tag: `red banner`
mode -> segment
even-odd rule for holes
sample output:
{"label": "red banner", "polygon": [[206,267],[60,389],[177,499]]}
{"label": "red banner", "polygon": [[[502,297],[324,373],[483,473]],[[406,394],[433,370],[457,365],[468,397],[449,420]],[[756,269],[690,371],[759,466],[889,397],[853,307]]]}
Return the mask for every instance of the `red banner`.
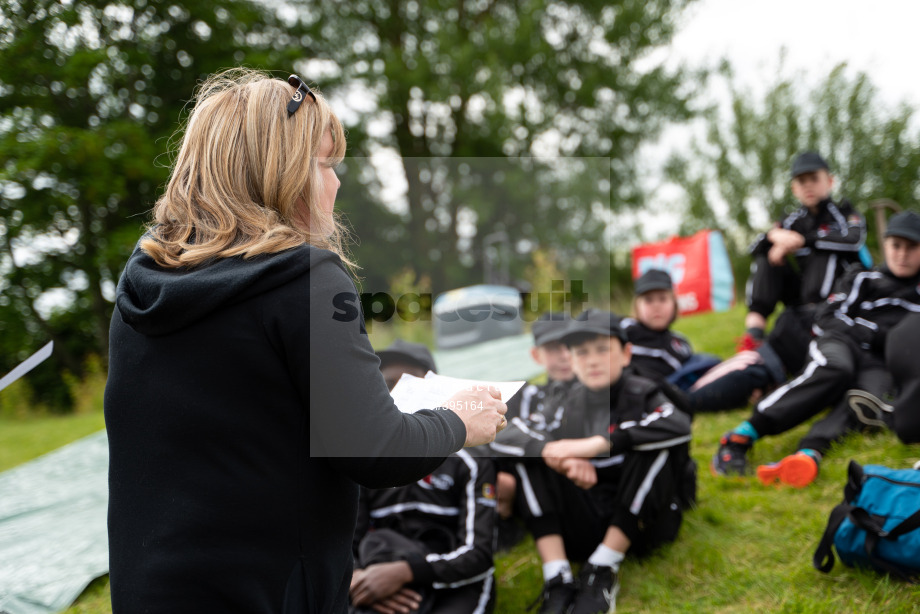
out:
{"label": "red banner", "polygon": [[734,283],[728,256],[720,233],[706,230],[687,238],[673,237],[665,241],[637,246],[632,253],[632,273],[634,280],[649,269],[660,269],[668,272],[674,284],[681,315],[709,311],[722,311],[730,307],[734,299]]}

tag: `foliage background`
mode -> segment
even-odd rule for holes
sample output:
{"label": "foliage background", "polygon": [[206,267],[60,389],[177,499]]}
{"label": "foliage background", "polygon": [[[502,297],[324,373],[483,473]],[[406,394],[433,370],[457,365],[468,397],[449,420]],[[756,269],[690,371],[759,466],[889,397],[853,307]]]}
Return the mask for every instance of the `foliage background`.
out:
{"label": "foliage background", "polygon": [[[383,291],[407,272],[436,292],[489,279],[531,287],[537,261],[589,281],[607,295],[610,233],[611,212],[641,205],[644,194],[635,180],[635,150],[669,121],[689,118],[693,83],[682,70],[668,71],[643,59],[671,37],[687,0],[621,1],[469,0],[458,4],[439,0],[332,0],[320,3],[192,0],[179,4],[154,0],[0,0],[0,370],[5,372],[49,340],[55,340],[54,358],[28,376],[33,400],[65,413],[74,401],[59,377],[63,370],[81,379],[91,355],[106,361],[108,322],[117,278],[168,175],[172,138],[197,83],[206,75],[234,65],[299,72],[329,95],[348,125],[349,153],[338,203],[360,239],[355,249],[367,290]],[[596,180],[584,181],[558,168],[574,157],[601,168]],[[495,160],[530,166],[528,174],[496,172]]]}

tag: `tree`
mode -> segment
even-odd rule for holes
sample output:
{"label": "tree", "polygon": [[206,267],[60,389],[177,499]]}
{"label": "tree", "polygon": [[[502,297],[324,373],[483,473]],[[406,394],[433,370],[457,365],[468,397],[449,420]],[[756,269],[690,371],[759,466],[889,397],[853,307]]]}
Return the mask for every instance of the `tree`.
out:
{"label": "tree", "polygon": [[169,158],[161,155],[197,82],[207,74],[233,65],[284,66],[301,57],[296,29],[287,28],[265,7],[244,0],[166,4],[137,0],[70,0],[0,0],[0,151],[7,152],[0,163],[0,366],[4,372],[49,339],[54,340],[57,364],[79,377],[86,354],[107,355],[107,335],[115,283],[167,175]]}
{"label": "tree", "polygon": [[[7,369],[49,339],[55,339],[57,363],[79,376],[86,354],[107,354],[107,328],[117,277],[168,174],[169,157],[163,155],[182,109],[199,79],[221,68],[243,64],[261,68],[315,69],[324,91],[337,97],[349,126],[350,148],[340,202],[360,238],[359,261],[368,264],[365,283],[378,289],[409,264],[416,272],[429,267],[434,291],[477,280],[484,267],[484,237],[506,233],[509,276],[523,276],[536,250],[557,253],[560,262],[578,261],[582,270],[606,280],[605,225],[613,209],[642,203],[635,179],[633,151],[668,119],[688,117],[689,88],[681,71],[668,72],[648,57],[674,33],[677,15],[690,0],[551,1],[547,0],[360,0],[283,4],[242,0],[166,4],[144,0],[0,0],[0,146],[6,154],[0,164],[0,369]],[[407,187],[403,211],[382,200],[380,190],[390,179],[371,166],[370,154],[383,150],[396,152]]]}
{"label": "tree", "polygon": [[[354,119],[349,137],[352,154],[361,157],[387,148],[400,156],[407,190],[399,211],[385,220],[366,202],[339,197],[362,242],[357,250],[359,262],[373,262],[375,271],[365,271],[371,284],[384,284],[387,272],[429,266],[435,290],[478,280],[484,267],[485,237],[504,232],[509,236],[512,277],[529,266],[533,250],[575,250],[590,259],[599,274],[608,267],[602,238],[606,220],[595,211],[640,206],[643,197],[636,181],[635,152],[642,140],[653,137],[666,120],[687,118],[691,90],[682,71],[669,72],[647,58],[654,49],[667,43],[688,0],[553,1],[547,0],[497,0],[453,2],[442,0],[330,0],[305,8],[299,17],[310,30],[310,42],[327,92],[348,83]],[[568,178],[556,173],[561,165],[554,157],[610,158],[602,172],[590,161],[582,165],[600,172]],[[539,155],[525,169],[507,159]],[[352,172],[374,185],[374,173]],[[478,181],[482,189],[473,194],[468,187]],[[552,177],[557,180],[549,193],[543,192]]]}
{"label": "tree", "polygon": [[[688,154],[673,156],[666,167],[670,180],[683,187],[686,213],[681,231],[688,232],[704,227],[721,229],[735,241],[736,250],[742,249],[756,232],[765,230],[751,222],[761,212],[773,221],[796,204],[790,189],[789,166],[797,153],[809,149],[819,151],[827,159],[836,178],[835,194],[849,199],[865,214],[871,201],[889,197],[904,206],[914,202],[920,182],[920,135],[911,126],[913,111],[906,104],[890,110],[882,103],[869,77],[861,72],[849,77],[845,63],[837,66],[811,90],[801,87],[807,81],[801,73],[777,80],[760,101],[738,86],[729,63],[724,63],[718,77],[730,85],[730,111],[726,114],[712,107],[706,115],[706,139],[696,141]],[[726,203],[726,213],[717,212],[714,201]],[[875,233],[869,233],[869,244],[875,245]]]}

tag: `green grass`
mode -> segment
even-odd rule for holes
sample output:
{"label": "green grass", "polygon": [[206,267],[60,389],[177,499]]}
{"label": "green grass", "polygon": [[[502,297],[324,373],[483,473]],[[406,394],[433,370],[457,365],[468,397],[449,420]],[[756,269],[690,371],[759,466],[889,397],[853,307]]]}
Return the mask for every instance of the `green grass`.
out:
{"label": "green grass", "polygon": [[0,418],[0,472],[104,428],[104,421],[101,411],[89,413],[64,416],[42,416],[19,419]]}
{"label": "green grass", "polygon": [[[627,559],[621,571],[622,588],[618,602],[618,612],[650,613],[689,612],[728,614],[750,612],[824,613],[920,613],[920,588],[869,572],[850,569],[838,563],[830,574],[824,575],[811,567],[811,558],[832,507],[841,500],[848,460],[907,468],[920,458],[920,445],[906,446],[887,433],[849,437],[828,454],[817,481],[806,489],[762,486],[755,478],[717,479],[709,474],[708,465],[721,434],[748,416],[747,409],[700,416],[695,419],[692,453],[700,466],[698,507],[686,514],[679,539],[643,561]],[[0,469],[8,468],[102,427],[99,407],[76,416],[0,420]],[[542,580],[539,561],[529,539],[508,553],[497,556],[498,614],[521,614],[540,591]],[[736,308],[726,313],[697,315],[681,319],[674,326],[691,340],[696,350],[726,356],[733,352],[734,338],[742,331],[743,309]],[[761,441],[751,454],[755,464],[776,460],[793,451],[809,425],[803,425],[787,433]],[[107,577],[93,582],[67,614],[109,614],[110,610]]]}

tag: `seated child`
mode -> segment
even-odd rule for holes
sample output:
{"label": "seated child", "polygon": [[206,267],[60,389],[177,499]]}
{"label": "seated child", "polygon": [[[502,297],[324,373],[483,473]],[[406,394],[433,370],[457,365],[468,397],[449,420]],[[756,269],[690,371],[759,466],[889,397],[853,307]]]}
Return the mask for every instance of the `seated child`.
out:
{"label": "seated child", "polygon": [[892,216],[885,234],[884,246],[885,266],[873,271],[853,271],[846,275],[818,311],[814,327],[817,338],[809,345],[810,361],[799,375],[764,398],[757,404],[750,418],[722,437],[711,467],[715,475],[744,475],[747,467],[746,453],[760,437],[782,433],[814,416],[830,403],[834,405],[828,416],[813,425],[808,434],[800,441],[798,452],[776,463],[760,466],[756,472],[763,483],[778,481],[802,488],[815,480],[821,458],[832,442],[859,428],[861,424],[847,402],[846,392],[853,384],[877,397],[891,389],[891,377],[885,365],[885,342],[888,331],[908,313],[920,311],[920,244],[913,237],[920,237],[920,217],[912,211]]}
{"label": "seated child", "polygon": [[507,402],[508,412],[504,415],[510,423],[516,416],[524,419],[541,414],[546,403],[552,404],[565,395],[575,381],[569,350],[559,339],[569,320],[563,313],[546,312],[533,322],[531,329],[535,343],[530,351],[532,360],[546,369],[547,381],[544,385],[527,384]]}
{"label": "seated child", "polygon": [[767,232],[759,236],[751,248],[753,260],[746,290],[746,300],[749,310],[745,320],[746,333],[739,345],[739,351],[756,349],[762,342],[767,319],[780,301],[787,307],[819,303],[827,297],[835,280],[839,278],[850,264],[858,263],[867,253],[864,247],[866,232],[865,220],[846,199],[835,202],[832,198],[834,178],[826,161],[816,152],[804,152],[797,156],[791,165],[791,190],[800,206],[780,220]]}
{"label": "seated child", "polygon": [[446,614],[478,614],[491,612],[494,606],[493,549],[495,508],[494,467],[488,458],[476,458],[462,450],[448,457],[441,466],[430,475],[414,484],[390,489],[361,489],[358,519],[354,542],[355,569],[350,588],[351,614],[387,611],[405,611]]}
{"label": "seated child", "polygon": [[633,303],[635,318],[623,318],[621,323],[632,346],[632,357],[630,364],[634,371],[644,376],[661,381],[679,369],[694,354],[691,345],[685,338],[671,331],[670,327],[678,316],[678,307],[670,275],[664,270],[651,269],[647,271],[636,280],[634,288],[635,297]]}
{"label": "seated child", "polygon": [[[745,320],[746,331],[736,355],[709,371],[694,384],[690,391],[690,406],[693,412],[716,411],[739,408],[786,381],[787,377],[799,372],[808,361],[808,345],[816,307],[827,298],[834,284],[850,269],[861,268],[865,250],[865,220],[846,200],[832,201],[833,177],[825,160],[815,152],[805,152],[796,157],[791,168],[791,189],[800,206],[775,224],[774,228],[759,236],[751,248],[753,259],[750,276],[746,288],[746,300],[749,311]],[[764,333],[767,319],[780,301],[785,306],[764,342]]]}
{"label": "seated child", "polygon": [[[538,422],[517,421],[496,437],[505,453],[522,458],[516,463],[522,512],[542,561],[545,582],[540,612],[581,614],[613,611],[619,585],[618,571],[627,551],[646,553],[656,545],[675,539],[682,519],[680,490],[690,437],[690,417],[672,405],[654,382],[626,371],[632,351],[616,314],[591,309],[572,320],[562,340],[571,348],[574,371],[579,381],[558,409]],[[576,583],[569,559],[586,562]]]}
{"label": "seated child", "polygon": [[[392,611],[407,611],[427,613],[463,614],[491,612],[494,606],[493,551],[495,508],[495,469],[489,458],[475,458],[464,449],[447,458],[436,471],[414,484],[390,489],[361,488],[357,526],[353,541],[355,568],[350,590],[351,603],[350,614]],[[424,345],[397,340],[385,350],[376,352],[381,359],[381,369],[391,390],[404,372],[422,377],[429,370],[436,372],[434,360]]]}
{"label": "seated child", "polygon": [[[546,369],[547,381],[544,385],[528,384],[507,401],[508,410],[505,415],[510,424],[516,418],[525,420],[544,416],[544,408],[558,406],[575,381],[569,349],[558,339],[568,324],[568,318],[562,313],[545,312],[533,323],[531,330],[535,342],[530,352],[533,361]],[[504,458],[496,458],[498,510],[499,517],[497,549],[508,550],[523,538],[523,530],[512,518],[515,502],[516,479],[512,462]]]}
{"label": "seated child", "polygon": [[[715,357],[694,354],[691,344],[682,336],[669,329],[678,316],[678,305],[671,278],[667,271],[652,269],[647,271],[636,280],[633,307],[635,318],[623,318],[622,325],[632,346],[631,368],[635,373],[662,383],[666,382],[685,390],[701,374],[719,362]],[[688,410],[686,395],[679,394],[669,396],[681,409]]]}

